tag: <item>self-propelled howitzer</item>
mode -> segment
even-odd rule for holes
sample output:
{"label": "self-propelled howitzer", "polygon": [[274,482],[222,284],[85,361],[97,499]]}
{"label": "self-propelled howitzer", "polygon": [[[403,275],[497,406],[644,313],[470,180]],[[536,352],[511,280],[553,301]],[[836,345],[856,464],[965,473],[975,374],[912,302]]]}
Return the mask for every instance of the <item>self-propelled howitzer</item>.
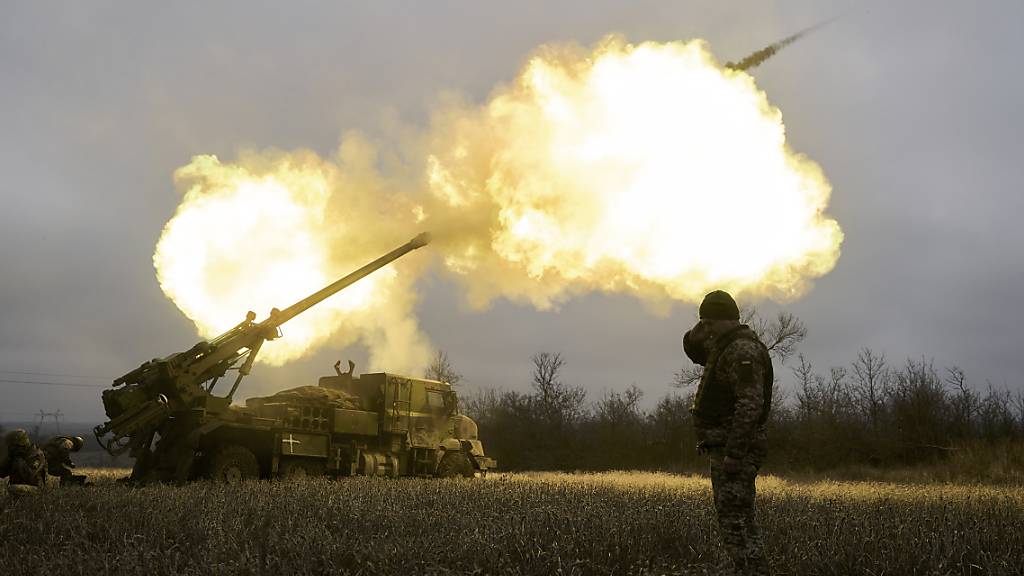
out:
{"label": "self-propelled howitzer", "polygon": [[[429,243],[430,236],[424,232],[408,242],[283,310],[273,309],[265,320],[256,323],[256,315],[250,311],[242,322],[212,340],[201,341],[188,350],[148,361],[113,382],[112,388],[103,392],[103,403],[109,421],[95,428],[94,432],[100,444],[114,456],[128,451],[136,459],[132,479],[187,479],[193,458],[190,454],[207,414],[226,412],[242,379],[248,374],[264,342],[281,337],[280,326],[320,302],[408,253]],[[226,396],[213,396],[215,385],[231,370],[238,372]]]}

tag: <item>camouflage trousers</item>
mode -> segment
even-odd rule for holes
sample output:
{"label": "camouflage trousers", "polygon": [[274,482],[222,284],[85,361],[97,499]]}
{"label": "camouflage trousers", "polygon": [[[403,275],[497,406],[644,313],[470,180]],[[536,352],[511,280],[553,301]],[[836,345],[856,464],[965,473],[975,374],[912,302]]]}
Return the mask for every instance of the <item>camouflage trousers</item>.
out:
{"label": "camouflage trousers", "polygon": [[713,448],[709,450],[710,462],[710,471],[715,506],[722,543],[731,561],[732,567],[736,574],[757,575],[769,574],[767,562],[764,556],[761,536],[755,516],[755,480],[763,459],[763,450],[754,449],[743,458],[740,471],[733,474],[726,474],[723,463],[725,457],[724,448]]}

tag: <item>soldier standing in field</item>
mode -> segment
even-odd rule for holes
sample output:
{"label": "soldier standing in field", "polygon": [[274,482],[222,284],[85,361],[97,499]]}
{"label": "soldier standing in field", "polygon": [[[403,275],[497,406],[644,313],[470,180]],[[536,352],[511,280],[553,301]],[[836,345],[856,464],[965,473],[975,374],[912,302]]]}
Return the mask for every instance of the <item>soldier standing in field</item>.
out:
{"label": "soldier standing in field", "polygon": [[43,452],[33,445],[26,431],[22,429],[17,429],[8,433],[5,438],[7,449],[7,456],[0,464],[0,478],[9,477],[9,488],[12,492],[23,491],[32,491],[41,487],[45,484],[46,474],[46,460]]}
{"label": "soldier standing in field", "polygon": [[699,451],[709,454],[713,494],[722,542],[738,574],[768,574],[768,568],[755,515],[755,478],[766,454],[765,424],[771,405],[773,370],[768,350],[749,327],[740,323],[738,306],[732,297],[723,290],[707,294],[699,308],[700,321],[683,337],[683,348],[689,358],[704,369],[691,409]]}
{"label": "soldier standing in field", "polygon": [[71,459],[70,453],[80,451],[84,444],[83,438],[76,436],[55,436],[44,445],[43,449],[46,459],[49,474],[60,478],[60,482],[62,486],[74,484],[81,485],[85,484],[86,475],[76,475],[73,470],[75,466]]}

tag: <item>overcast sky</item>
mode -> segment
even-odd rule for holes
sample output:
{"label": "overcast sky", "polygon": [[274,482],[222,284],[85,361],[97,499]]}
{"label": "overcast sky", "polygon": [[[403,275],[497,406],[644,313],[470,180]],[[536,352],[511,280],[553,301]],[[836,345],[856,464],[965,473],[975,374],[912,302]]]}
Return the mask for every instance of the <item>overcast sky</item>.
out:
{"label": "overcast sky", "polygon": [[[102,384],[102,380],[18,374],[27,372],[111,379],[150,358],[189,348],[197,338],[195,328],[159,290],[151,261],[155,241],[179,202],[171,174],[196,154],[212,153],[230,161],[241,149],[308,148],[330,155],[344,130],[379,132],[387,115],[423,127],[439,92],[456,90],[481,103],[495,85],[512,79],[529,53],[541,43],[570,41],[589,44],[614,31],[634,41],[705,38],[722,61],[734,59],[833,15],[847,16],[788,48],[753,73],[783,113],[791,146],[820,163],[834,187],[830,211],[846,234],[839,265],[804,298],[785,307],[803,319],[811,332],[801,350],[820,368],[850,362],[864,345],[885,352],[890,359],[933,358],[938,366],[960,365],[979,389],[988,381],[1020,391],[1024,377],[1019,326],[1024,324],[1024,228],[1018,222],[1024,212],[1020,57],[1024,52],[1024,4],[1018,1],[857,3],[848,1],[700,2],[519,2],[280,2],[257,8],[255,2],[70,3],[6,2],[0,24],[0,379]],[[591,398],[636,383],[652,402],[669,391],[672,373],[685,363],[679,337],[694,321],[694,306],[679,304],[669,316],[655,316],[630,296],[593,295],[572,300],[553,313],[500,301],[483,313],[465,309],[458,287],[441,278],[424,281],[418,311],[424,330],[465,376],[468,385],[528,389],[532,353],[559,350],[568,360],[564,379],[587,387]],[[102,420],[99,388],[0,383],[0,420],[22,420],[40,409],[61,409],[70,420]],[[352,358],[365,367],[364,349],[322,351],[282,368],[256,367],[241,396],[314,382],[338,358]],[[769,313],[779,308],[770,302],[756,304]]]}

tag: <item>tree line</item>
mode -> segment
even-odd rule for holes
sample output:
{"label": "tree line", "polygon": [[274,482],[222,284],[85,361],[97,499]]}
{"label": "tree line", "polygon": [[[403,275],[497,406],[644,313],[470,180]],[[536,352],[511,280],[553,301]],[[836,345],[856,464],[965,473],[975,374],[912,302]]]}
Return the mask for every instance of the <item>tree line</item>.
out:
{"label": "tree line", "polygon": [[[1003,479],[1024,477],[1024,394],[988,384],[979,390],[957,366],[939,369],[928,359],[910,359],[894,365],[880,352],[864,347],[849,364],[819,371],[797,350],[808,332],[802,321],[785,311],[772,318],[762,318],[754,310],[744,310],[743,321],[755,330],[772,353],[777,377],[768,427],[770,445],[767,471],[823,471],[841,469],[944,468],[957,478]],[[532,357],[530,392],[484,389],[461,397],[461,410],[477,421],[485,447],[505,470],[577,470],[632,469],[693,470],[704,468],[704,460],[696,454],[689,406],[701,373],[699,366],[686,366],[673,375],[671,389],[652,408],[641,407],[642,391],[635,385],[593,399],[582,385],[566,382],[562,373],[568,359],[556,352],[539,352]],[[456,383],[462,378],[440,351],[427,376]],[[788,375],[792,385],[782,388],[778,378]]]}

